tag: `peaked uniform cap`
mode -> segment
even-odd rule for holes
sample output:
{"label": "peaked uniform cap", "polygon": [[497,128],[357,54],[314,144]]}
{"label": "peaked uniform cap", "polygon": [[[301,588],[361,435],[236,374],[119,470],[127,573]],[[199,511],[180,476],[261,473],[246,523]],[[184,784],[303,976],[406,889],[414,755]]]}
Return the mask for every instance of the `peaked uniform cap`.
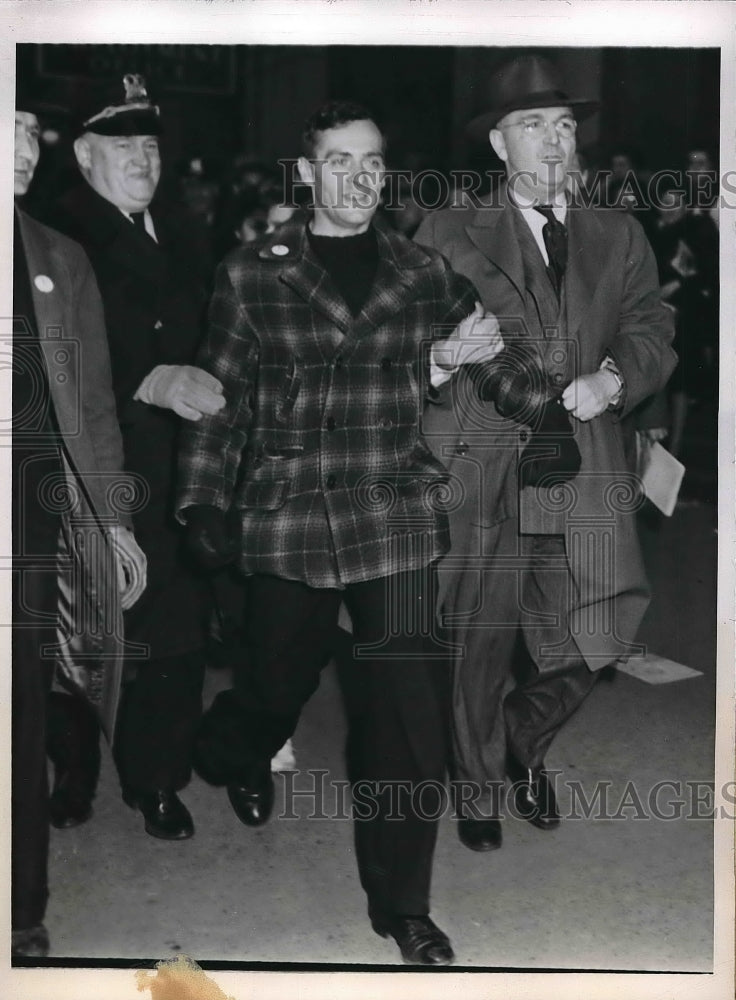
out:
{"label": "peaked uniform cap", "polygon": [[512,111],[553,107],[571,107],[577,119],[582,119],[599,109],[598,101],[585,98],[571,97],[565,89],[560,73],[550,61],[538,56],[522,56],[505,64],[490,77],[487,88],[489,109],[472,120],[467,127],[469,137],[481,142],[488,142],[488,132],[495,127],[501,119]]}
{"label": "peaked uniform cap", "polygon": [[82,99],[77,110],[77,134],[88,132],[108,136],[160,135],[163,131],[159,108],[149,98],[145,79],[141,74],[127,73],[115,83],[109,85]]}

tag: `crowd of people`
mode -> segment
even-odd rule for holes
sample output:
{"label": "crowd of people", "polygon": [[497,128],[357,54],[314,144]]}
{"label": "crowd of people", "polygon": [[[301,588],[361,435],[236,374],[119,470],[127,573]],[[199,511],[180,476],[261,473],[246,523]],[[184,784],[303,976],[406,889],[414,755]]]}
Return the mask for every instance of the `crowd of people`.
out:
{"label": "crowd of people", "polygon": [[[141,813],[146,833],[166,841],[194,836],[194,820],[178,794],[193,772],[226,789],[230,805],[246,827],[267,823],[275,801],[271,762],[290,739],[326,662],[345,651],[345,614],[353,635],[346,647],[358,688],[351,724],[350,778],[371,808],[355,811],[356,858],[373,931],[395,940],[406,963],[433,966],[455,960],[449,937],[430,919],[430,884],[437,818],[393,797],[396,788],[443,787],[449,771],[460,841],[474,852],[502,847],[502,787],[510,776],[518,813],[543,832],[561,820],[544,760],[554,736],[591,691],[602,668],[629,655],[648,600],[632,505],[611,506],[611,487],[631,474],[624,437],[637,412],[670,386],[674,451],[692,398],[712,390],[717,354],[717,244],[710,204],[693,209],[683,185],[671,185],[654,210],[623,197],[612,211],[576,204],[572,190],[583,183],[575,126],[598,105],[567,93],[554,65],[536,57],[519,57],[490,77],[486,111],[468,125],[470,134],[490,144],[505,170],[490,208],[457,191],[458,202],[429,212],[403,184],[407,207],[380,208],[386,181],[386,141],[370,110],[346,101],[329,101],[308,119],[294,160],[299,182],[285,205],[281,170],[244,157],[218,177],[197,157],[180,172],[181,205],[156,197],[161,174],[161,112],[135,72],[74,110],[76,181],[30,218],[23,204],[41,154],[38,102],[20,86],[16,100],[14,306],[16,351],[25,344],[41,379],[24,385],[14,366],[14,626],[13,675],[13,955],[45,956],[48,823],[62,829],[89,821],[98,776],[100,728],[112,742],[124,802]],[[202,683],[215,621],[237,619],[232,686],[202,715]],[[49,476],[70,483],[70,502],[51,516],[43,498]],[[602,552],[613,530],[612,564],[591,575],[591,545]],[[42,454],[49,468],[24,485],[27,454]],[[29,422],[29,397],[42,385],[43,419]],[[48,656],[48,623],[61,612],[58,651]],[[570,510],[586,522],[586,537],[571,537]],[[54,762],[54,787],[47,789],[46,751]],[[619,196],[630,173],[616,166]],[[549,499],[563,488],[566,506]]]}

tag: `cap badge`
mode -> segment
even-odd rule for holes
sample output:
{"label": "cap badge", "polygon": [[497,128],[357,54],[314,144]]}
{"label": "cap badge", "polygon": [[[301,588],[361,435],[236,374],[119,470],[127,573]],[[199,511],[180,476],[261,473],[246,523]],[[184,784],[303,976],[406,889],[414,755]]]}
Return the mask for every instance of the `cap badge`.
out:
{"label": "cap badge", "polygon": [[126,103],[130,103],[148,99],[145,81],[144,77],[140,74],[136,74],[128,73],[123,78],[123,84],[125,91],[125,99]]}
{"label": "cap badge", "polygon": [[273,254],[279,256],[283,256],[288,255],[289,249],[286,245],[280,244],[276,244],[272,246],[271,250]]}
{"label": "cap badge", "polygon": [[53,280],[48,276],[44,274],[39,274],[34,279],[34,285],[40,292],[47,293],[52,292],[55,286]]}

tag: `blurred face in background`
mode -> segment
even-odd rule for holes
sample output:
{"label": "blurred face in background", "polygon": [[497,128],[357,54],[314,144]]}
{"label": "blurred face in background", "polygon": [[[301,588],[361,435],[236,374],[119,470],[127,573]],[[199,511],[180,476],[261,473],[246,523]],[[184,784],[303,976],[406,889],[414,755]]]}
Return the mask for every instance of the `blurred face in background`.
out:
{"label": "blurred face in background", "polygon": [[15,116],[14,178],[14,196],[21,196],[26,194],[33,177],[40,153],[40,129],[37,117],[30,112],[16,111]]}
{"label": "blurred face in background", "polygon": [[342,236],[354,235],[366,231],[377,209],[385,179],[384,140],[380,131],[372,120],[361,119],[318,133],[312,159],[300,158],[297,164],[302,182],[313,186],[315,207],[312,228],[315,235]]}
{"label": "blurred face in background", "polygon": [[277,205],[272,205],[267,212],[266,221],[266,232],[270,234],[274,231],[281,225],[289,220],[296,210],[293,206]]}
{"label": "blurred face in background", "polygon": [[670,225],[679,221],[684,218],[687,212],[687,207],[685,195],[684,191],[672,190],[661,195],[657,207],[660,223],[664,225]]}
{"label": "blurred face in background", "polygon": [[629,157],[625,154],[616,154],[612,157],[611,164],[611,171],[613,175],[617,180],[621,180],[625,179],[628,173],[633,170],[633,165]]}
{"label": "blurred face in background", "polygon": [[161,168],[158,140],[155,136],[105,136],[87,133],[75,141],[74,148],[81,171],[94,190],[108,201],[127,212],[138,212],[147,208],[153,197],[160,178]]}
{"label": "blurred face in background", "polygon": [[504,163],[512,192],[547,204],[564,191],[567,185],[567,176],[573,164],[576,147],[575,133],[576,122],[569,106],[515,111],[505,116],[491,132],[489,138],[495,152]]}
{"label": "blurred face in background", "polygon": [[687,168],[689,173],[703,173],[712,171],[713,167],[708,153],[705,150],[695,149],[689,152],[687,156]]}
{"label": "blurred face in background", "polygon": [[281,225],[290,219],[296,210],[293,206],[271,205],[267,210],[259,209],[244,216],[235,231],[236,238],[242,243],[252,242],[261,237],[272,233]]}

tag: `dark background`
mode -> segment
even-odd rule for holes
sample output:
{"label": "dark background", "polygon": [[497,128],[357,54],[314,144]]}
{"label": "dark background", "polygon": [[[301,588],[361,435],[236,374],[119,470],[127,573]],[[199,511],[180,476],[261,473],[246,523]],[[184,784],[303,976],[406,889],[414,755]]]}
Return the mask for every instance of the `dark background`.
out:
{"label": "dark background", "polygon": [[389,159],[392,166],[448,170],[492,166],[493,154],[486,147],[473,147],[464,136],[465,124],[485,106],[485,82],[495,66],[518,53],[540,52],[552,57],[562,70],[571,95],[601,99],[601,111],[581,124],[578,143],[599,166],[606,166],[609,153],[621,143],[634,148],[645,169],[681,168],[688,148],[706,148],[717,160],[719,125],[719,49],[598,48],[519,49],[506,47],[328,46],[88,45],[22,45],[17,46],[18,77],[43,91],[51,102],[70,107],[79,91],[102,79],[120,79],[125,72],[143,72],[161,108],[166,130],[163,146],[166,169],[198,155],[222,162],[237,153],[249,153],[268,162],[298,155],[302,120],[326,98],[345,97],[365,103],[382,121],[389,137]]}

